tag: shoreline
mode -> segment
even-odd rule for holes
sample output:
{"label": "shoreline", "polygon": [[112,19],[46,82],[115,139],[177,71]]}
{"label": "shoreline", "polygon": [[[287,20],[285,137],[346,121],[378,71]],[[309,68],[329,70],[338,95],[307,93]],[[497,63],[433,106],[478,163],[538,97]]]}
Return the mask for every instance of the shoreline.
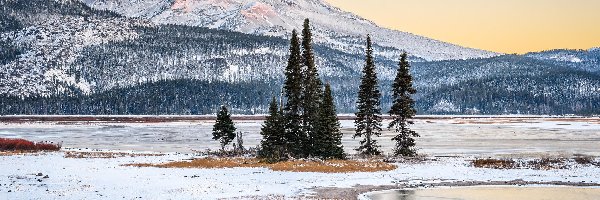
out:
{"label": "shoreline", "polygon": [[[2,115],[0,118],[0,122],[5,123],[49,122],[100,122],[123,123],[146,123],[169,122],[209,121],[216,120],[216,115]],[[581,116],[559,115],[416,115],[413,120],[433,120],[456,119],[557,119],[572,120],[583,119],[596,120],[600,119],[600,116]],[[267,115],[232,115],[231,118],[238,121],[245,120],[265,120]],[[338,114],[338,120],[354,120],[355,116],[352,114]],[[382,115],[382,119],[391,119],[390,115]]]}
{"label": "shoreline", "polygon": [[378,186],[370,185],[357,185],[351,188],[336,188],[330,187],[316,188],[312,189],[317,193],[312,196],[306,196],[307,198],[326,199],[339,199],[362,200],[370,200],[367,196],[376,192],[382,192],[394,190],[415,189],[451,188],[454,187],[495,187],[493,186],[502,187],[530,187],[534,186],[549,187],[585,187],[583,188],[592,187],[600,187],[600,183],[563,182],[559,181],[544,182],[540,181],[511,180],[513,181],[472,181],[450,182],[431,183],[423,184],[410,184],[388,185],[382,185]]}
{"label": "shoreline", "polygon": [[[421,189],[425,190],[430,189],[454,189],[477,188],[501,188],[506,189],[529,188],[533,188],[556,189],[561,188],[600,189],[600,184],[590,184],[576,183],[554,182],[533,182],[514,180],[516,181],[508,181],[511,183],[503,184],[501,183],[497,184],[493,182],[484,182],[483,184],[469,185],[453,185],[443,186],[419,187],[410,187],[391,189],[381,190],[377,190],[359,194],[353,199],[360,200],[372,200],[368,196],[384,193],[390,192],[398,190],[408,190]],[[490,183],[492,184],[485,184]]]}

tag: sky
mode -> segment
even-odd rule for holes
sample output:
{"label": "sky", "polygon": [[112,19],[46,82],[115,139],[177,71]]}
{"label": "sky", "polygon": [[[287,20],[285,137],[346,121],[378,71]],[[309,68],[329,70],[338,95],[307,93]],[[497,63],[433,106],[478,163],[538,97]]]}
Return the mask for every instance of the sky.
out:
{"label": "sky", "polygon": [[600,0],[324,0],[342,9],[359,15],[374,22],[379,25],[387,28],[404,31],[463,46],[503,53],[522,53],[554,49],[588,49],[592,47],[600,47]]}

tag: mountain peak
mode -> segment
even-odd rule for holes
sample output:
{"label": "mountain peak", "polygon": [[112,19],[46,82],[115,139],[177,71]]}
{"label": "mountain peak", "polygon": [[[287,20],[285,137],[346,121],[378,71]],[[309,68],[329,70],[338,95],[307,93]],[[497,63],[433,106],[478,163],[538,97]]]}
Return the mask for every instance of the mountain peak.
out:
{"label": "mountain peak", "polygon": [[182,11],[186,13],[188,13],[192,11],[191,2],[190,0],[175,0],[173,4],[171,5],[171,9],[174,10],[178,10]]}
{"label": "mountain peak", "polygon": [[142,17],[159,24],[175,24],[197,26],[234,31],[251,34],[281,37],[286,38],[292,30],[301,28],[303,19],[310,17],[313,29],[314,40],[329,47],[352,53],[362,52],[364,47],[364,38],[367,34],[371,34],[376,45],[382,48],[380,55],[388,58],[397,57],[401,51],[407,51],[412,55],[427,60],[446,60],[489,57],[499,55],[496,53],[463,47],[416,35],[405,32],[383,28],[368,20],[348,12],[343,11],[321,0],[212,0],[176,0],[172,1],[160,0],[149,0],[145,1],[131,0],[85,0],[85,3],[97,9],[114,11],[129,17]]}
{"label": "mountain peak", "polygon": [[270,18],[278,17],[279,14],[276,12],[272,6],[259,2],[253,2],[251,3],[246,5],[245,8],[240,11],[241,15],[243,15],[244,16],[246,21],[249,21],[257,23],[267,23]]}

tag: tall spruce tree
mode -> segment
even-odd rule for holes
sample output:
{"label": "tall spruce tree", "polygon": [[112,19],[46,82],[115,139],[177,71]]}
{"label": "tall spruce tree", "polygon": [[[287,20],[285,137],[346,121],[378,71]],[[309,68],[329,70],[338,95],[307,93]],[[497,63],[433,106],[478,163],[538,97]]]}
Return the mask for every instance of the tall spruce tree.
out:
{"label": "tall spruce tree", "polygon": [[285,121],[284,125],[285,129],[286,147],[286,151],[293,157],[304,157],[305,153],[303,147],[306,141],[308,141],[307,136],[302,129],[302,88],[302,60],[299,39],[296,30],[293,30],[290,42],[290,54],[287,66],[285,70],[284,95],[286,98],[286,103],[284,107],[284,115]]}
{"label": "tall spruce tree", "polygon": [[382,153],[378,149],[377,141],[372,137],[381,135],[382,125],[380,102],[381,95],[379,90],[373,55],[372,43],[369,35],[367,36],[366,61],[363,70],[363,74],[359,88],[357,104],[357,110],[355,122],[356,128],[356,132],[353,138],[360,137],[365,137],[360,143],[362,144],[356,149],[361,155],[379,155]]}
{"label": "tall spruce tree", "polygon": [[258,152],[259,157],[266,159],[269,162],[276,162],[281,161],[286,159],[285,144],[285,136],[284,134],[285,130],[283,122],[284,120],[275,98],[273,97],[269,107],[269,115],[266,119],[261,129],[261,134],[263,138],[261,142],[261,147],[259,153]]}
{"label": "tall spruce tree", "polygon": [[320,157],[326,159],[341,159],[345,158],[342,143],[341,145],[342,134],[340,130],[340,124],[337,118],[337,114],[331,89],[330,84],[326,84],[325,89],[323,95],[323,100],[320,106],[319,111],[318,132],[316,132],[313,143],[314,151],[315,156]]}
{"label": "tall spruce tree", "polygon": [[412,76],[410,73],[410,64],[407,59],[407,52],[402,53],[396,77],[392,86],[392,97],[393,103],[389,113],[393,118],[388,127],[389,129],[394,128],[398,135],[397,135],[391,139],[397,142],[394,151],[394,155],[411,156],[416,156],[416,150],[414,149],[415,143],[414,137],[419,137],[419,134],[408,127],[414,123],[409,119],[412,119],[416,113],[414,106],[415,101],[412,99],[411,95],[415,94],[417,90],[413,87]]}
{"label": "tall spruce tree", "polygon": [[303,63],[302,70],[303,83],[302,104],[302,109],[303,129],[305,134],[307,134],[309,141],[305,141],[303,147],[304,151],[311,155],[313,154],[313,150],[312,146],[314,143],[314,137],[317,132],[317,124],[319,120],[319,108],[322,98],[323,91],[322,90],[322,84],[316,65],[312,45],[312,36],[309,19],[305,19],[303,26],[302,37],[302,59]]}
{"label": "tall spruce tree", "polygon": [[212,140],[219,140],[221,145],[221,150],[225,151],[225,146],[232,142],[236,135],[235,133],[236,129],[232,120],[231,121],[231,116],[227,108],[223,105],[220,110],[217,116],[216,122],[213,127],[213,133],[212,131],[213,136]]}

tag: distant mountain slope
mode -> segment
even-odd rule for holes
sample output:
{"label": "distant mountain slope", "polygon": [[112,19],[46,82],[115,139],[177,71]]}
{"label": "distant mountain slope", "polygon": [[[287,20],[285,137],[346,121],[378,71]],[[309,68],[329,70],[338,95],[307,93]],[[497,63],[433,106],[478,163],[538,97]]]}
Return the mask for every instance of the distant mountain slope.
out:
{"label": "distant mountain slope", "polygon": [[[235,113],[253,114],[264,113],[270,97],[279,94],[288,52],[288,41],[282,38],[247,34],[231,31],[179,25],[157,25],[142,19],[125,18],[111,12],[96,11],[77,1],[59,0],[0,0],[5,16],[0,19],[5,28],[0,33],[0,114],[210,114],[221,104],[228,104]],[[493,114],[516,113],[543,114],[600,114],[600,76],[594,59],[600,55],[600,51],[591,50],[583,52],[574,51],[582,62],[557,61],[551,52],[532,53],[524,56],[508,55],[487,58],[411,63],[417,89],[417,109],[420,114]],[[324,81],[331,83],[339,113],[354,113],[356,97],[364,56],[362,52],[342,51],[324,44],[316,44],[315,51],[319,71]],[[377,70],[383,95],[382,104],[384,113],[390,106],[389,90],[397,67],[397,58],[376,54]],[[376,45],[375,52],[387,52],[391,48]]]}
{"label": "distant mountain slope", "polygon": [[[303,20],[309,18],[314,28],[315,41],[323,44],[328,47],[350,53],[361,53],[364,46],[364,38],[367,34],[371,34],[376,44],[390,48],[378,53],[388,59],[392,59],[399,54],[401,49],[407,51],[412,55],[425,60],[442,60],[492,57],[499,54],[491,52],[467,48],[415,35],[410,33],[392,30],[380,27],[372,22],[351,13],[343,11],[321,0],[150,0],[146,1],[130,0],[83,0],[86,4],[98,9],[115,11],[129,17],[138,17],[150,20],[159,24],[175,24],[196,26],[235,31],[252,34],[282,37],[287,38],[293,29],[301,29]],[[419,20],[417,19],[404,19],[408,20]]]}
{"label": "distant mountain slope", "polygon": [[564,49],[544,51],[525,54],[525,56],[541,60],[545,60],[551,62],[561,65],[565,65],[573,67],[582,69],[587,71],[596,72],[600,71],[600,48],[593,48],[588,50],[572,50]]}
{"label": "distant mountain slope", "polygon": [[485,59],[475,59],[460,61],[446,61],[419,63],[414,63],[416,86],[420,91],[417,97],[417,105],[421,113],[442,114],[517,114],[585,114],[600,113],[600,72],[590,72],[578,67],[569,66],[558,63],[521,56],[512,55],[503,56]]}

